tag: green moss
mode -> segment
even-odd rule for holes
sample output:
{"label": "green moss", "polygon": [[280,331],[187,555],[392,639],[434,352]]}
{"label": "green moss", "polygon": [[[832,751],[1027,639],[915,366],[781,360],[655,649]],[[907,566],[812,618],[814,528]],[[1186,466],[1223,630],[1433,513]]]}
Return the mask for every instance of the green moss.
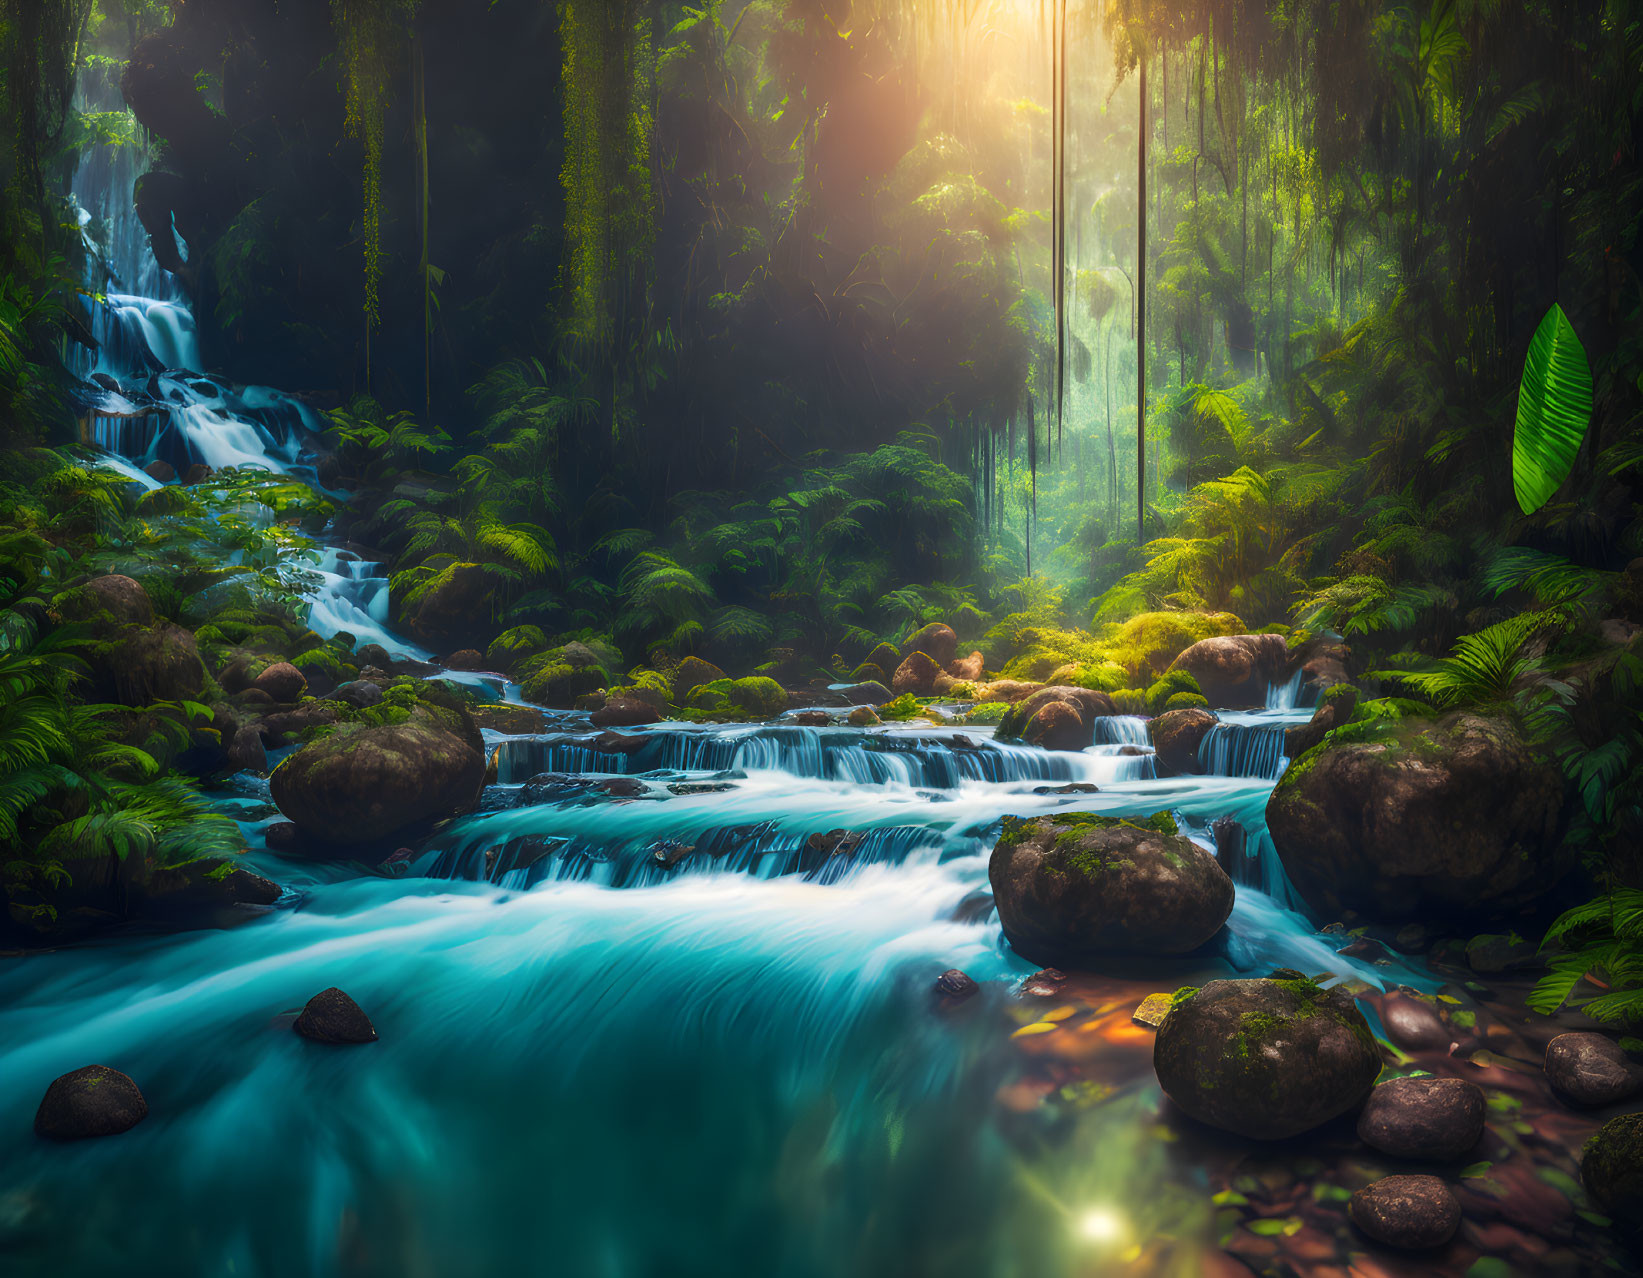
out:
{"label": "green moss", "polygon": [[1179,692],[1170,696],[1164,705],[1164,712],[1186,709],[1208,709],[1209,705],[1208,699],[1199,694],[1190,692]]}
{"label": "green moss", "polygon": [[910,693],[905,693],[890,702],[879,707],[877,711],[882,720],[907,721],[919,714],[923,708],[923,704]]}
{"label": "green moss", "polygon": [[1174,836],[1180,832],[1170,812],[1162,811],[1145,818],[1111,817],[1085,812],[1064,812],[1027,818],[1004,816],[998,846],[1013,847],[1035,836],[1043,824],[1054,827],[1053,847],[1063,855],[1070,855],[1081,837],[1091,830],[1123,826]]}
{"label": "green moss", "polygon": [[1002,720],[1009,708],[1005,702],[984,702],[976,705],[964,715],[964,722],[972,724],[997,724]]}
{"label": "green moss", "polygon": [[1199,697],[1201,704],[1207,706],[1208,702],[1202,698],[1202,690],[1196,679],[1190,672],[1183,670],[1169,670],[1152,684],[1146,691],[1147,711],[1155,716],[1164,713],[1167,708],[1174,708],[1169,705],[1171,698],[1179,694],[1188,694]]}

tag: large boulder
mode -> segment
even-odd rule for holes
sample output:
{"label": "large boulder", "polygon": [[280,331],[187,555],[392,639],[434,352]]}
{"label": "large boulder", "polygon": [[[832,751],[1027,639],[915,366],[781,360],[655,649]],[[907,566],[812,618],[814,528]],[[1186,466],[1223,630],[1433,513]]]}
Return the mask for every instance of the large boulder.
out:
{"label": "large boulder", "polygon": [[449,564],[417,591],[414,597],[401,604],[401,621],[412,635],[442,650],[449,647],[481,647],[495,630],[491,623],[497,579],[486,565],[459,563]]}
{"label": "large boulder", "polygon": [[1342,989],[1325,990],[1307,979],[1246,979],[1214,981],[1176,1003],[1160,1028],[1154,1046],[1154,1065],[1161,1087],[1182,1111],[1199,1121],[1250,1138],[1276,1140],[1304,1133],[1357,1107],[1370,1092],[1382,1066],[1375,1038],[1353,999]]}
{"label": "large boulder", "polygon": [[616,696],[607,698],[604,704],[590,715],[591,723],[597,727],[617,727],[634,726],[658,722],[663,716],[653,704],[637,698]]}
{"label": "large boulder", "polygon": [[475,804],[483,786],[486,764],[481,735],[466,718],[418,707],[405,722],[373,727],[346,725],[302,748],[275,769],[270,782],[274,802],[312,841],[335,846],[373,843],[418,822],[455,815]]}
{"label": "large boulder", "polygon": [[1228,707],[1264,704],[1269,686],[1285,682],[1289,676],[1290,655],[1283,636],[1247,634],[1207,638],[1193,644],[1175,658],[1169,669],[1183,670],[1193,675],[1211,706]]}
{"label": "large boulder", "polygon": [[299,700],[307,690],[307,680],[302,671],[290,663],[281,661],[269,665],[254,678],[250,685],[267,693],[274,702],[285,704],[293,703]]}
{"label": "large boulder", "polygon": [[59,611],[66,621],[90,622],[111,618],[118,623],[146,626],[154,621],[152,604],[144,587],[132,577],[116,574],[91,579],[73,592],[67,593],[56,602]]}
{"label": "large boulder", "polygon": [[40,1137],[62,1141],[119,1134],[133,1127],[148,1115],[148,1106],[135,1082],[125,1074],[104,1065],[90,1065],[61,1076],[51,1083],[37,1111],[33,1128]]}
{"label": "large boulder", "polygon": [[160,621],[147,626],[128,626],[107,642],[98,645],[92,661],[94,676],[98,686],[124,705],[141,706],[157,701],[199,700],[204,692],[207,676],[192,632],[169,622]]}
{"label": "large boulder", "polygon": [[1643,1113],[1633,1113],[1612,1119],[1605,1123],[1584,1147],[1581,1172],[1583,1184],[1599,1209],[1618,1220],[1629,1223],[1643,1220]]}
{"label": "large boulder", "polygon": [[1203,771],[1198,756],[1199,744],[1219,720],[1215,714],[1201,708],[1171,710],[1150,720],[1148,727],[1159,766],[1172,774],[1195,774]]}
{"label": "large boulder", "polygon": [[1516,727],[1507,720],[1457,712],[1440,718],[1375,719],[1351,726],[1295,762],[1277,783],[1266,808],[1267,827],[1291,881],[1313,908],[1331,918],[1350,908],[1388,922],[1501,912],[1538,901],[1569,866],[1557,850],[1563,787],[1558,771],[1530,750]]}
{"label": "large boulder", "polygon": [[980,680],[984,671],[984,655],[978,650],[974,650],[963,658],[956,658],[947,664],[947,672],[958,681],[975,682]]}
{"label": "large boulder", "polygon": [[957,656],[958,637],[952,628],[942,623],[931,623],[913,634],[903,645],[901,650],[903,657],[916,653],[922,653],[929,657],[940,667],[946,668]]}
{"label": "large boulder", "polygon": [[1350,651],[1345,644],[1321,637],[1304,645],[1298,651],[1291,651],[1292,661],[1298,661],[1302,675],[1302,688],[1314,701],[1330,688],[1348,682]]}
{"label": "large boulder", "polygon": [[671,685],[674,701],[682,703],[694,688],[726,678],[725,672],[714,664],[695,656],[688,656],[681,660],[672,675]]}
{"label": "large boulder", "polygon": [[1010,945],[1023,956],[1044,966],[1081,968],[1114,954],[1175,954],[1188,952],[1212,938],[1231,913],[1234,885],[1210,853],[1178,834],[1168,814],[1158,814],[1145,824],[1084,813],[1060,813],[1029,820],[1007,817],[989,863],[989,875],[1000,920]]}
{"label": "large boulder", "polygon": [[1015,702],[999,723],[997,734],[1002,739],[1018,738],[1030,744],[1057,750],[1081,750],[1093,744],[1096,719],[1117,713],[1112,700],[1106,693],[1070,686],[1052,686],[1042,688]]}
{"label": "large boulder", "polygon": [[573,641],[531,659],[525,672],[522,684],[523,697],[528,701],[558,709],[572,709],[578,697],[606,687],[610,679],[598,656],[586,645]]}
{"label": "large boulder", "polygon": [[916,696],[928,696],[934,693],[936,680],[945,673],[941,666],[931,657],[921,651],[913,651],[895,668],[890,686],[897,695],[910,693]]}

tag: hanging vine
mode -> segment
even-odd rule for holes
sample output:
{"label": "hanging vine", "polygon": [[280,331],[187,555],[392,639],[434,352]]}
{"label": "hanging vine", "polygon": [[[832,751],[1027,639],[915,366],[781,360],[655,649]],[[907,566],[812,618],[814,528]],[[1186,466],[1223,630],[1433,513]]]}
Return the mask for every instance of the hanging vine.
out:
{"label": "hanging vine", "polygon": [[363,313],[365,324],[366,387],[370,386],[371,336],[380,326],[379,290],[381,271],[381,176],[385,113],[389,95],[389,69],[397,25],[415,13],[418,0],[332,0],[333,24],[338,34],[346,78],[345,101],[345,135],[362,143],[362,247],[364,267]]}

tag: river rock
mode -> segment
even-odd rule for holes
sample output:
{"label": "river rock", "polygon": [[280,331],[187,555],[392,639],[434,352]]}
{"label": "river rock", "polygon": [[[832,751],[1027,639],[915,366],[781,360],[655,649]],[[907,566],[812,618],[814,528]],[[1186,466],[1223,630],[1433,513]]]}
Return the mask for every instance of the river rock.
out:
{"label": "river rock", "polygon": [[680,661],[673,673],[671,685],[675,702],[682,703],[690,692],[696,687],[728,678],[726,673],[717,666],[696,656],[687,656]]}
{"label": "river rock", "polygon": [[255,724],[246,723],[237,726],[226,752],[227,767],[235,771],[266,772],[268,765],[266,750],[261,733]]}
{"label": "river rock", "polygon": [[154,619],[152,604],[144,587],[132,577],[116,574],[109,574],[89,581],[75,591],[67,594],[56,605],[66,621],[92,621],[104,616],[110,617],[116,622],[147,627]]}
{"label": "river rock", "polygon": [[931,658],[938,667],[944,668],[955,660],[957,653],[957,634],[945,623],[932,623],[925,626],[914,634],[902,645],[901,654],[904,658],[914,653],[921,653]]}
{"label": "river rock", "polygon": [[148,1105],[140,1090],[130,1077],[105,1065],[90,1065],[58,1077],[49,1086],[34,1118],[34,1131],[41,1137],[62,1141],[118,1134],[133,1127],[148,1115]]}
{"label": "river rock", "polygon": [[1525,971],[1540,967],[1542,961],[1537,943],[1515,933],[1492,933],[1475,936],[1465,946],[1466,961],[1473,971],[1483,975],[1494,975],[1515,971]]}
{"label": "river rock", "polygon": [[1438,1050],[1446,1048],[1454,1037],[1450,1029],[1430,1005],[1409,995],[1395,994],[1386,998],[1381,1009],[1381,1017],[1391,1041],[1400,1047],[1412,1050]]}
{"label": "river rock", "polygon": [[862,707],[867,707],[885,704],[894,698],[889,688],[878,682],[870,681],[851,685],[840,691],[847,704]]}
{"label": "river rock", "polygon": [[663,716],[655,706],[645,701],[629,697],[608,697],[600,708],[592,713],[590,718],[593,725],[599,727],[627,727],[658,722]]}
{"label": "river rock", "polygon": [[863,728],[879,725],[882,721],[875,711],[870,705],[861,704],[854,707],[846,718],[847,724],[852,727]]}
{"label": "river rock", "polygon": [[989,875],[1003,929],[1012,947],[1026,958],[1048,966],[1080,968],[1115,954],[1177,954],[1191,951],[1215,935],[1229,916],[1235,887],[1211,854],[1177,833],[1166,813],[1146,825],[1083,813],[1060,813],[1030,820],[1007,817],[989,863]]}
{"label": "river rock", "polygon": [[326,699],[339,701],[358,709],[363,709],[377,704],[384,698],[382,688],[376,682],[357,679],[340,684]]}
{"label": "river rock", "polygon": [[336,987],[330,987],[313,996],[307,1003],[293,1025],[295,1032],[313,1041],[331,1044],[356,1044],[376,1041],[378,1036],[368,1016],[348,994]]}
{"label": "river rock", "polygon": [[270,782],[274,803],[310,838],[332,846],[374,842],[420,821],[452,816],[473,806],[481,793],[486,767],[482,739],[469,720],[446,713],[436,715],[419,706],[408,721],[382,726],[342,725],[329,735],[309,743],[275,769]]}
{"label": "river rock", "polygon": [[1094,744],[1095,719],[1113,715],[1116,709],[1107,693],[1071,686],[1051,686],[1041,688],[1013,704],[999,723],[996,735],[1005,739],[1016,738],[1046,749],[1077,751]]}
{"label": "river rock", "polygon": [[1357,706],[1357,690],[1349,685],[1342,685],[1337,689],[1327,689],[1308,723],[1285,728],[1285,755],[1293,760],[1320,743],[1328,732],[1349,722]]}
{"label": "river rock", "polygon": [[981,680],[984,671],[984,655],[977,649],[966,656],[949,662],[947,668],[949,674],[959,681],[974,682]]}
{"label": "river rock", "polygon": [[164,620],[145,626],[129,626],[100,648],[92,663],[94,680],[124,706],[145,706],[157,701],[200,700],[206,684],[206,671],[200,659],[194,635],[186,629]]}
{"label": "river rock", "polygon": [[939,976],[935,984],[936,991],[942,1000],[949,1003],[959,1003],[969,999],[979,992],[980,987],[975,980],[959,969],[949,969]]}
{"label": "river rock", "polygon": [[910,693],[916,696],[928,696],[933,694],[935,682],[944,672],[941,667],[933,658],[921,651],[914,650],[895,668],[890,688],[898,695]]}
{"label": "river rock", "polygon": [[1184,670],[1193,675],[1212,707],[1264,705],[1269,685],[1284,683],[1288,677],[1290,658],[1285,640],[1279,635],[1246,635],[1210,637],[1194,643],[1175,658],[1169,669]]}
{"label": "river rock", "polygon": [[1441,1179],[1428,1175],[1395,1175],[1378,1180],[1354,1193],[1348,1203],[1348,1217],[1368,1237],[1387,1246],[1408,1250],[1423,1250],[1441,1246],[1453,1238],[1461,1223],[1461,1208],[1455,1195]]}
{"label": "river rock", "polygon": [[1217,716],[1203,708],[1187,708],[1166,712],[1148,721],[1148,727],[1159,766],[1170,773],[1178,775],[1199,773],[1203,770],[1198,757],[1199,744],[1218,721]]}
{"label": "river rock", "polygon": [[172,465],[162,459],[157,459],[144,466],[144,471],[149,477],[162,484],[168,484],[174,482],[177,477],[177,473]]}
{"label": "river rock", "polygon": [[1487,914],[1538,902],[1568,867],[1568,857],[1557,848],[1564,788],[1558,771],[1533,753],[1511,721],[1458,712],[1435,720],[1415,717],[1360,723],[1291,764],[1275,787],[1266,807],[1267,827],[1292,882],[1316,913],[1334,917],[1350,909],[1386,922],[1451,921],[1456,916]]}
{"label": "river rock", "polygon": [[1484,1130],[1485,1098],[1479,1086],[1456,1078],[1405,1078],[1393,1079],[1373,1089],[1358,1120],[1358,1137],[1372,1147],[1395,1158],[1447,1161],[1461,1158],[1476,1145]]}
{"label": "river rock", "polygon": [[1353,999],[1342,989],[1325,990],[1308,980],[1245,979],[1214,981],[1176,1003],[1155,1039],[1154,1066],[1162,1089],[1182,1111],[1201,1122],[1247,1137],[1274,1141],[1306,1132],[1357,1107],[1369,1093],[1382,1067],[1377,1043]]}
{"label": "river rock", "polygon": [[435,577],[421,586],[414,600],[394,600],[400,605],[402,622],[412,635],[441,649],[448,645],[455,648],[478,646],[487,641],[491,635],[490,620],[497,582],[488,565],[458,562],[450,564]]}
{"label": "river rock", "polygon": [[1618,1221],[1631,1223],[1634,1229],[1643,1217],[1643,1113],[1634,1113],[1614,1118],[1605,1123],[1584,1147],[1581,1173],[1583,1182],[1597,1207]]}
{"label": "river rock", "polygon": [[252,680],[251,686],[266,692],[277,703],[287,704],[297,702],[307,690],[307,681],[302,671],[288,662],[277,662],[268,666]]}
{"label": "river rock", "polygon": [[1597,1107],[1615,1104],[1643,1092],[1643,1064],[1632,1057],[1614,1040],[1598,1032],[1570,1032],[1555,1037],[1547,1047],[1544,1068],[1550,1086],[1560,1098],[1575,1105]]}

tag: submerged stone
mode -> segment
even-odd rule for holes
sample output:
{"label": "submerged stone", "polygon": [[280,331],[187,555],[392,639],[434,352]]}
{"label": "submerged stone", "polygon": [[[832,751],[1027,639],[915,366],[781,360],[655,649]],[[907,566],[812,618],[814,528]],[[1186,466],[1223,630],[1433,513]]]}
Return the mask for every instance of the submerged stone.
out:
{"label": "submerged stone", "polygon": [[1617,1103],[1643,1092],[1643,1063],[1632,1057],[1614,1040],[1598,1032],[1572,1032],[1555,1037],[1547,1047],[1544,1068],[1549,1084],[1560,1098],[1575,1105],[1598,1107]]}
{"label": "submerged stone", "polygon": [[1374,1087],[1360,1115],[1357,1128],[1359,1137],[1374,1148],[1393,1157],[1445,1161],[1460,1158],[1476,1145],[1484,1130],[1485,1099],[1480,1087],[1456,1078],[1398,1078]]}

